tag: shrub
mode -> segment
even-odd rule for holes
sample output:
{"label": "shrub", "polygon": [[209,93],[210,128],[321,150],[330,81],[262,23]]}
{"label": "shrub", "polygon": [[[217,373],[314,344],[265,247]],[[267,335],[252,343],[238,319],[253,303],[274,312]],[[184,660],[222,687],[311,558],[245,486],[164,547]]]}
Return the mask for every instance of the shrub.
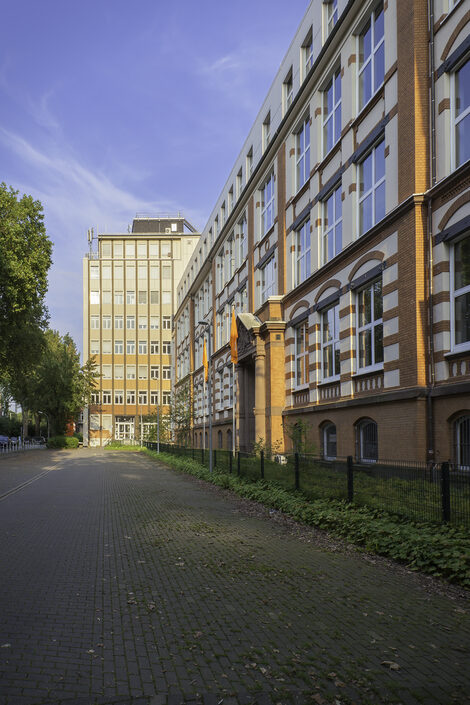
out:
{"label": "shrub", "polygon": [[78,448],[79,443],[78,438],[74,437],[68,437],[59,435],[49,438],[47,442],[47,447],[55,449],[66,448]]}

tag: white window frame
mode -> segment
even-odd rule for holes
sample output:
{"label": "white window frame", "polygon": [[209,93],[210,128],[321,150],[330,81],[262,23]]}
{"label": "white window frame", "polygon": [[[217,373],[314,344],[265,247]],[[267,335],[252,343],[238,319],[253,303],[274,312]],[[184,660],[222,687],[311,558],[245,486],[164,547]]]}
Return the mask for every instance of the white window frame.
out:
{"label": "white window frame", "polygon": [[136,369],[135,365],[131,364],[133,365],[126,365],[126,379],[136,379]]}
{"label": "white window frame", "polygon": [[129,330],[135,330],[135,317],[134,315],[126,316],[126,329]]}
{"label": "white window frame", "polygon": [[452,250],[450,260],[450,293],[451,315],[451,352],[457,352],[470,350],[470,340],[460,343],[456,343],[456,320],[455,311],[456,299],[462,296],[470,295],[470,284],[461,287],[457,289],[455,287],[455,252],[458,245],[465,240],[470,240],[470,235],[468,232],[466,236],[452,243]]}
{"label": "white window frame", "polygon": [[[378,426],[376,422],[372,419],[363,419],[357,426],[358,439],[358,443],[359,461],[365,463],[373,463],[377,462],[378,458]],[[365,449],[366,443],[364,437],[364,433],[366,429],[370,424],[375,428],[375,433],[376,437],[375,441],[376,445],[376,450],[375,457],[369,457],[369,455],[366,455]]]}
{"label": "white window frame", "polygon": [[260,227],[260,232],[262,237],[271,229],[274,223],[275,215],[274,217],[275,209],[275,188],[274,171],[271,171],[269,175],[265,180],[260,190],[261,200]]}
{"label": "white window frame", "polygon": [[311,223],[309,217],[295,232],[294,272],[294,286],[298,286],[311,276],[311,234],[310,227]]}
{"label": "white window frame", "polygon": [[284,80],[282,88],[283,93],[282,97],[283,107],[283,115],[287,112],[293,101],[294,96],[293,85],[293,68],[291,67],[289,71]]}
{"label": "white window frame", "polygon": [[[382,279],[378,278],[361,288],[356,292],[356,316],[357,320],[356,331],[356,351],[357,373],[364,373],[383,370],[383,315],[375,319],[375,285],[380,282],[381,286],[380,289],[382,301],[382,312],[383,310],[383,298]],[[371,298],[371,320],[361,326],[359,322],[360,318],[359,302],[360,296],[365,290],[370,290]],[[360,366],[360,355],[361,351],[360,342],[361,333],[365,333],[370,330],[371,350],[371,365]],[[376,361],[377,353],[375,343],[375,328],[382,327],[382,360]]]}
{"label": "white window frame", "polygon": [[148,394],[146,390],[139,390],[138,393],[138,405],[141,406],[146,406],[148,402]]}
{"label": "white window frame", "polygon": [[[466,162],[468,160],[458,161],[457,156],[457,131],[458,125],[466,119],[470,114],[470,104],[457,116],[457,74],[464,66],[470,62],[470,57],[467,53],[467,55],[452,72],[450,76],[450,93],[451,115],[451,138],[450,142],[451,154],[451,170],[454,170]],[[470,135],[467,135],[467,139],[470,140]]]}
{"label": "white window frame", "polygon": [[169,365],[163,365],[162,368],[162,379],[165,380],[171,380],[171,366]]}
{"label": "white window frame", "polygon": [[147,355],[148,353],[148,349],[147,340],[139,340],[138,343],[138,354],[141,355]]}
{"label": "white window frame", "polygon": [[[360,112],[370,101],[383,85],[384,81],[384,74],[379,84],[374,88],[376,84],[376,75],[377,71],[376,62],[377,56],[384,46],[385,28],[385,14],[383,18],[384,26],[384,33],[377,43],[375,35],[375,20],[381,13],[384,14],[383,2],[380,2],[372,11],[368,17],[367,21],[356,36],[357,46],[357,65],[358,69],[357,78],[357,104]],[[371,35],[371,52],[361,65],[360,52],[361,37],[364,36],[366,28],[370,25]],[[365,73],[370,64],[370,97],[362,103],[360,87],[361,78]]]}
{"label": "white window frame", "polygon": [[[358,182],[358,186],[357,193],[358,197],[357,222],[357,230],[359,237],[363,235],[378,222],[384,217],[386,210],[386,167],[384,170],[384,175],[377,179],[376,170],[376,154],[378,149],[383,147],[385,152],[385,139],[383,138],[374,145],[360,161],[357,166]],[[368,158],[371,157],[372,171],[371,187],[361,195],[360,185],[362,181],[362,176],[364,165]],[[371,211],[371,223],[370,228],[362,229],[361,218],[361,208],[366,202],[370,197]],[[384,214],[377,217],[376,207],[377,205],[377,194],[382,185],[384,185]],[[384,166],[385,164],[385,156],[384,158]]]}
{"label": "white window frame", "polygon": [[[323,228],[322,241],[322,264],[324,265],[342,251],[342,185],[340,184],[332,190],[322,203]],[[328,219],[328,206],[331,200],[333,215],[333,220],[331,224]],[[329,257],[329,243],[331,240],[333,247],[333,252],[332,257]],[[337,214],[337,200],[338,196],[341,209],[341,213]],[[340,235],[340,246],[338,250],[338,232]]]}
{"label": "white window frame", "polygon": [[300,190],[308,181],[310,177],[310,117],[307,115],[303,120],[301,126],[295,134],[296,150],[296,191]]}
{"label": "white window frame", "polygon": [[115,340],[114,343],[114,354],[120,354],[118,355],[124,354],[124,341],[122,340]]}
{"label": "white window frame", "polygon": [[308,74],[310,69],[313,65],[313,27],[312,27],[305,38],[301,48],[302,54],[302,80],[305,80]]}
{"label": "white window frame", "polygon": [[293,329],[295,338],[294,347],[294,388],[297,389],[305,388],[309,383],[309,343],[308,318]]}
{"label": "white window frame", "polygon": [[154,341],[150,341],[150,354],[153,355],[158,355],[159,353],[159,341],[158,341],[152,340]]}
{"label": "white window frame", "polygon": [[110,330],[112,327],[112,320],[110,315],[104,315],[106,316],[102,316],[102,326],[103,330]]}
{"label": "white window frame", "polygon": [[117,405],[123,405],[124,403],[124,390],[120,389],[114,391],[114,404]]}
{"label": "white window frame", "polygon": [[326,38],[330,35],[334,27],[338,20],[338,0],[331,0],[325,4],[325,18]]}
{"label": "white window frame", "polygon": [[130,354],[134,355],[135,353],[135,340],[127,340],[126,343],[126,354]]}
{"label": "white window frame", "polygon": [[112,394],[111,390],[103,390],[102,393],[102,404],[105,405],[111,405],[112,403]]}
{"label": "white window frame", "polygon": [[[339,308],[339,301],[321,312],[321,367],[322,381],[327,382],[332,382],[340,379],[340,369],[336,372],[336,359],[337,353],[340,353],[340,331]],[[333,313],[334,327],[331,337],[325,340],[326,332],[326,318],[331,311]],[[331,355],[333,370],[333,374],[328,374],[326,370],[325,359],[326,352],[330,347],[333,355]],[[330,331],[331,334],[331,326]]]}
{"label": "white window frame", "polygon": [[[325,87],[322,96],[323,100],[322,135],[323,145],[323,156],[326,157],[328,153],[332,150],[341,139],[342,115],[342,96],[341,73],[341,69],[337,68],[331,75],[330,79]],[[333,138],[332,145],[328,147],[327,131],[331,123]],[[331,88],[332,94],[332,108],[328,113],[328,92]],[[337,87],[339,86],[339,98]],[[339,77],[339,84],[337,83]]]}
{"label": "white window frame", "polygon": [[165,330],[171,330],[171,316],[163,316],[162,319],[162,329]]}
{"label": "white window frame", "polygon": [[275,256],[273,255],[264,265],[260,270],[260,304],[263,304],[271,295],[276,295],[277,287],[277,283],[276,279],[277,271],[275,265]]}
{"label": "white window frame", "polygon": [[127,390],[126,393],[126,404],[131,405],[135,405],[135,390]]}

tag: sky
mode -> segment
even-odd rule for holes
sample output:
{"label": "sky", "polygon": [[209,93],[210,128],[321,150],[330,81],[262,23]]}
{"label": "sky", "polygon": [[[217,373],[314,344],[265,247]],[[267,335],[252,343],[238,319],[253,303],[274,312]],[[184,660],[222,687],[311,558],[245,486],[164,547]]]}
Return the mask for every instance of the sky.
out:
{"label": "sky", "polygon": [[87,229],[92,227],[99,232],[125,232],[136,213],[184,215],[199,231],[203,229],[309,3],[308,0],[239,0],[235,3],[216,0],[181,0],[173,3],[161,0],[4,0],[0,25],[0,181],[42,201],[47,232],[54,245],[47,300],[51,328],[70,334],[82,350],[82,260],[87,248]]}

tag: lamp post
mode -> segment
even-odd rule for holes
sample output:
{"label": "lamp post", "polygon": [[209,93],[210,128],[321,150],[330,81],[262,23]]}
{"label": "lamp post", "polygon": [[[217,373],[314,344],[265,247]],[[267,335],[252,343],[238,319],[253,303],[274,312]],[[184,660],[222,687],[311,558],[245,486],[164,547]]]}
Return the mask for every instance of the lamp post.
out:
{"label": "lamp post", "polygon": [[198,321],[198,324],[207,329],[208,335],[208,394],[209,402],[208,406],[209,412],[209,470],[212,474],[213,468],[212,438],[212,395],[211,372],[211,357],[212,353],[211,346],[211,324],[205,321]]}

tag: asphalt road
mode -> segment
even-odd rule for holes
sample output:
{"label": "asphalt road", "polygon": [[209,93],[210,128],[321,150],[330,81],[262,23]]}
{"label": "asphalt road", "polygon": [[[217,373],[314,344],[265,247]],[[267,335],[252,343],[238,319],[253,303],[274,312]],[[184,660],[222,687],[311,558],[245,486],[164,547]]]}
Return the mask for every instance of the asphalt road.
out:
{"label": "asphalt road", "polygon": [[141,454],[83,450],[75,451],[38,451],[0,458],[0,705],[175,705],[179,703],[218,705],[310,703],[339,705],[392,703],[440,705],[470,703],[470,604],[464,597],[434,591],[415,576],[350,551],[329,550],[327,543],[316,542],[314,533],[304,536],[235,498],[168,469]]}

